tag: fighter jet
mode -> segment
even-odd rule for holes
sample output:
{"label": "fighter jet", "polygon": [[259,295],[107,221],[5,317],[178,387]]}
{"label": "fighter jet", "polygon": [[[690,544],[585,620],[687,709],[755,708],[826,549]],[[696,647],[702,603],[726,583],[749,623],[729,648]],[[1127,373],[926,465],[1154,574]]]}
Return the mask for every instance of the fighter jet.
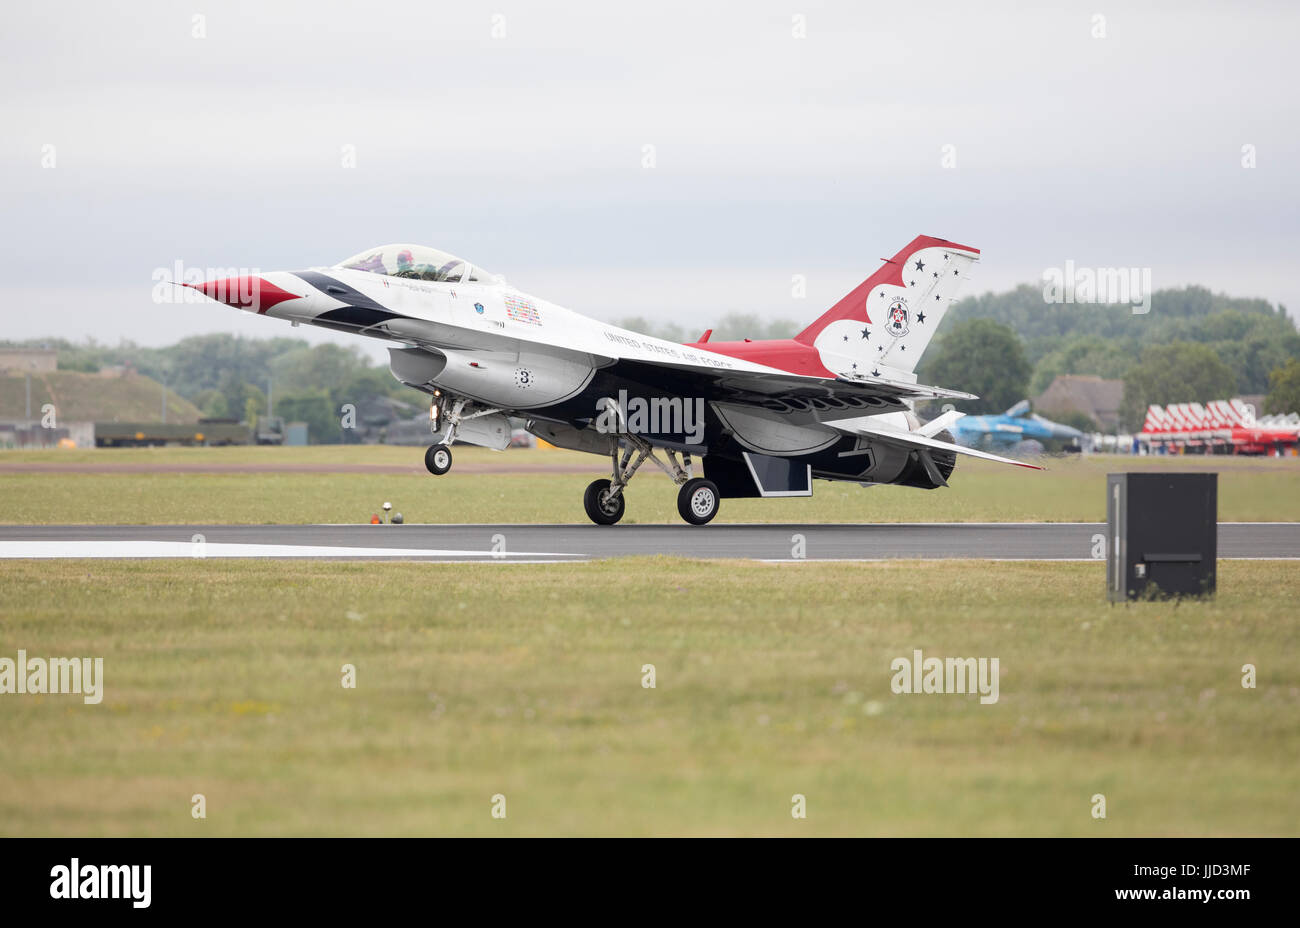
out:
{"label": "fighter jet", "polygon": [[1047,442],[1059,442],[1075,445],[1081,444],[1083,433],[1076,428],[1052,421],[1031,412],[1029,400],[1021,400],[1001,415],[965,416],[953,425],[952,431],[957,442],[968,447],[978,446],[1008,448],[1026,441]]}
{"label": "fighter jet", "polygon": [[947,430],[962,414],[951,411],[923,425],[913,412],[915,401],[974,399],[967,393],[919,384],[913,370],[980,252],[939,238],[919,236],[791,340],[710,342],[711,329],[693,344],[677,344],[598,321],[524,292],[479,266],[430,247],[402,243],[371,248],[336,265],[188,283],[212,299],[256,314],[386,340],[394,378],[430,396],[431,443],[423,458],[430,474],[449,472],[456,441],[504,450],[511,440],[510,417],[523,418],[529,431],[556,446],[609,457],[612,476],[590,483],[583,498],[586,515],[599,526],[617,523],[625,513],[625,488],[646,461],[658,466],[677,484],[680,517],[697,526],[712,521],[723,498],[811,496],[814,478],[928,488],[946,486],[959,453],[1019,466],[1033,466],[958,445]]}

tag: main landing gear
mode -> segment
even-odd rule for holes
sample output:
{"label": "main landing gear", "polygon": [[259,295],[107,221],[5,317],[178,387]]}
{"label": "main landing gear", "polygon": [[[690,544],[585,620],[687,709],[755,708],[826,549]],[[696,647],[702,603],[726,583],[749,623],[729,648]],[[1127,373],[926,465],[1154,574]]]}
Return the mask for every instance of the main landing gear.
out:
{"label": "main landing gear", "polygon": [[705,478],[693,478],[682,485],[679,491],[677,504],[679,513],[683,519],[689,523],[697,525],[707,524],[717,513],[720,501],[719,490],[715,484]]}
{"label": "main landing gear", "polygon": [[690,524],[703,525],[712,520],[719,510],[720,496],[717,486],[709,480],[692,476],[689,453],[680,461],[676,451],[666,450],[667,463],[659,459],[651,445],[639,436],[623,435],[622,439],[628,445],[622,449],[618,441],[611,438],[612,479],[598,479],[587,486],[584,496],[584,508],[591,521],[599,525],[613,525],[622,518],[625,508],[624,490],[640,466],[648,459],[670,476],[679,487],[678,510],[682,518]]}
{"label": "main landing gear", "polygon": [[586,489],[584,495],[584,508],[590,520],[599,525],[611,525],[616,523],[622,518],[625,507],[625,500],[621,492],[614,494],[612,480],[600,479],[591,483]]}
{"label": "main landing gear", "polygon": [[[468,401],[463,398],[454,398],[438,390],[433,394],[430,412],[431,433],[435,435],[441,434],[441,440],[426,449],[424,460],[427,470],[432,474],[438,476],[445,474],[451,469],[453,461],[451,446],[454,442],[463,422],[500,412],[499,408],[481,409],[468,414],[463,413]],[[445,432],[442,427],[444,420],[446,424]]]}
{"label": "main landing gear", "polygon": [[[682,518],[690,524],[705,525],[716,516],[721,499],[718,487],[707,479],[693,476],[690,455],[666,449],[667,462],[661,460],[650,443],[636,434],[624,434],[618,437],[609,436],[609,450],[612,466],[612,478],[596,480],[587,487],[584,494],[584,508],[591,521],[599,525],[613,525],[620,521],[625,510],[624,490],[643,463],[648,459],[670,476],[678,487],[677,509]],[[499,409],[481,409],[471,406],[474,411],[466,414],[467,400],[445,394],[438,390],[433,394],[430,412],[431,432],[439,440],[425,450],[424,460],[426,468],[435,476],[450,472],[453,463],[452,446],[463,423],[479,417],[500,413]]]}

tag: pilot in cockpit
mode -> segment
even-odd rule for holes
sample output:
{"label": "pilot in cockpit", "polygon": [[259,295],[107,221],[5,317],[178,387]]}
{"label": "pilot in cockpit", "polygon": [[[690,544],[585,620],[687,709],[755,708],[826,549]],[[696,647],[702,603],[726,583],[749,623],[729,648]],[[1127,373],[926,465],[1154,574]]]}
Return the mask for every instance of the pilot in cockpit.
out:
{"label": "pilot in cockpit", "polygon": [[403,249],[397,253],[397,269],[392,276],[417,279],[436,282],[444,279],[438,268],[430,264],[415,265],[411,249]]}
{"label": "pilot in cockpit", "polygon": [[465,263],[455,256],[420,246],[394,245],[363,253],[344,262],[341,267],[396,277],[434,282],[460,282],[467,269]]}

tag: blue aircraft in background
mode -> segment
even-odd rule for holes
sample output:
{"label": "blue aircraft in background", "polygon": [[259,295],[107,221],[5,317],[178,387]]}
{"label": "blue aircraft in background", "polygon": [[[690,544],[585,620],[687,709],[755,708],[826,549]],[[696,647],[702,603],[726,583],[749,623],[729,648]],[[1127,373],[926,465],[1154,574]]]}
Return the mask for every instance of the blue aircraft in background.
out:
{"label": "blue aircraft in background", "polygon": [[1083,440],[1083,433],[1078,429],[1051,421],[1030,411],[1030,401],[1023,400],[1000,415],[967,415],[958,419],[949,428],[956,442],[966,447],[983,447],[1006,448],[1028,441],[1038,442],[1042,445],[1052,441],[1078,445]]}

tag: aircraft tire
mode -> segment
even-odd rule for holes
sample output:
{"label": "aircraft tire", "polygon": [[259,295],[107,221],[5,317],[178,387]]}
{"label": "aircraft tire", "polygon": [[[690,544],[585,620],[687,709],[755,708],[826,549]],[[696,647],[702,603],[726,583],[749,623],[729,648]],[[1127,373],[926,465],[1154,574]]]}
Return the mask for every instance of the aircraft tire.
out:
{"label": "aircraft tire", "polygon": [[451,469],[453,460],[450,448],[443,444],[436,444],[428,448],[425,453],[425,466],[432,475],[443,475]]}
{"label": "aircraft tire", "polygon": [[608,479],[599,479],[588,485],[584,494],[584,508],[589,519],[597,525],[614,525],[622,518],[625,508],[625,497],[620,493],[613,503],[602,502],[602,496],[612,487],[612,482]]}
{"label": "aircraft tire", "polygon": [[720,494],[717,485],[704,478],[693,478],[682,485],[678,495],[678,508],[680,516],[687,522],[694,525],[704,525],[711,521],[717,513],[720,505]]}

